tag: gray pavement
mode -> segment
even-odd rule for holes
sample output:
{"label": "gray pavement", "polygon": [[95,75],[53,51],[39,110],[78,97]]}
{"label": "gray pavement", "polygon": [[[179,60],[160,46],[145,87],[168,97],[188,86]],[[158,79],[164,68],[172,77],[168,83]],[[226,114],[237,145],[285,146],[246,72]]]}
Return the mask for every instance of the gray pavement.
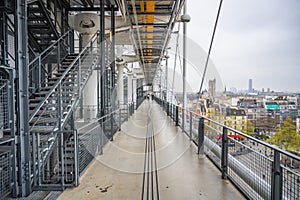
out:
{"label": "gray pavement", "polygon": [[[142,199],[143,183],[143,175],[149,173],[144,171],[145,158],[145,149],[147,132],[151,132],[154,135],[153,140],[149,140],[149,133],[147,141],[155,141],[155,152],[156,157],[147,157],[151,160],[156,161],[156,165],[150,163],[154,170],[148,172],[153,174],[157,170],[158,182],[149,179],[148,183],[154,183],[154,187],[158,188],[159,192],[155,191],[153,196],[156,200],[158,195],[162,199],[182,200],[205,199],[213,200],[216,199],[245,199],[234,187],[229,181],[222,180],[219,170],[205,157],[198,157],[196,148],[182,132],[180,128],[174,126],[174,123],[166,115],[156,103],[152,101],[145,101],[130,119],[122,125],[122,130],[115,136],[114,141],[110,142],[105,146],[103,155],[98,156],[80,179],[80,183],[79,187],[66,189],[58,199],[74,199]],[[151,185],[150,187],[149,197],[151,197]],[[152,148],[150,152],[154,152]],[[145,195],[143,199],[147,199]]]}

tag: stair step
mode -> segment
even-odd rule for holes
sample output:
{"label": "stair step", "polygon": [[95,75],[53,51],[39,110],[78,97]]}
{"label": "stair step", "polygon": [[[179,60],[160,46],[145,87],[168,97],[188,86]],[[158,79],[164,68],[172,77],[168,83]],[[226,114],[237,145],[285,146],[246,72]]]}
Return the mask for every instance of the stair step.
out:
{"label": "stair step", "polygon": [[[64,164],[67,165],[74,165],[74,160],[68,159],[66,159],[65,161],[64,159]],[[71,158],[74,158],[74,154],[73,157]],[[66,156],[64,157],[66,158]]]}
{"label": "stair step", "polygon": [[[68,72],[64,78],[65,79],[70,78],[74,78],[72,79],[77,78],[77,71],[76,73],[72,72]],[[61,72],[58,72],[57,77],[61,77],[62,75],[65,71]]]}
{"label": "stair step", "polygon": [[74,157],[74,153],[72,152],[73,153],[69,152],[70,153],[66,152],[64,153],[64,157]]}
{"label": "stair step", "polygon": [[39,90],[42,91],[48,91],[52,89],[54,87],[52,86],[45,86],[47,87],[43,87]]}
{"label": "stair step", "polygon": [[[41,115],[41,114],[45,115],[49,115],[56,116],[58,112],[56,111],[58,110],[39,110],[37,113],[37,115]],[[33,112],[33,110],[29,110],[29,111],[30,116]]]}
{"label": "stair step", "polygon": [[33,118],[30,122],[30,124],[35,124],[33,123],[38,124],[43,124],[48,123],[46,124],[51,123],[58,123],[58,118],[49,118],[51,117],[47,118],[41,118],[35,117],[37,118]]}
{"label": "stair step", "polygon": [[63,66],[64,65],[68,65],[67,64],[69,65],[74,61],[72,60],[66,60],[62,61]]}
{"label": "stair step", "polygon": [[77,90],[77,86],[73,85],[75,86],[62,86],[63,91],[64,90],[69,90],[67,89],[71,90],[69,89],[73,90]]}
{"label": "stair step", "polygon": [[38,106],[40,104],[38,103],[30,103],[29,106],[29,108],[34,108]]}
{"label": "stair step", "polygon": [[41,97],[37,98],[33,98],[29,99],[29,104],[35,103],[39,102],[44,99],[44,97]]}
{"label": "stair step", "polygon": [[48,80],[48,83],[47,81],[46,85],[51,86],[55,84],[57,82]]}
{"label": "stair step", "polygon": [[53,126],[34,126],[33,128],[32,126],[31,132],[38,133],[49,133],[54,132],[58,130],[58,128]]}

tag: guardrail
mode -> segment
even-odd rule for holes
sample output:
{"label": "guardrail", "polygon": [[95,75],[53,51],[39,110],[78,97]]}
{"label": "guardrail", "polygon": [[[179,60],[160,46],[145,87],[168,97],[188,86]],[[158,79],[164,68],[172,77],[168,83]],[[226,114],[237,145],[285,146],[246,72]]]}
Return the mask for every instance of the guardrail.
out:
{"label": "guardrail", "polygon": [[[97,44],[97,32],[82,50],[57,80],[56,82],[39,103],[35,107],[30,116],[29,123],[31,124],[30,129],[32,137],[33,167],[33,181],[37,188],[42,189],[46,187],[51,188],[61,188],[68,185],[67,184],[65,177],[61,177],[61,185],[52,184],[51,175],[48,169],[48,173],[45,173],[46,169],[50,164],[51,168],[56,163],[51,163],[53,159],[49,159],[53,153],[57,154],[55,149],[64,139],[76,134],[64,131],[64,129],[76,108],[78,104],[80,95],[88,80],[97,62],[99,55]],[[62,150],[59,153],[62,160],[66,159]],[[69,145],[70,149],[76,146],[72,140]],[[66,176],[70,177],[70,178],[74,176],[67,173],[66,171]],[[64,167],[61,167],[57,170],[64,171]]]}
{"label": "guardrail", "polygon": [[[52,72],[59,68],[58,64],[54,64],[57,63],[61,63],[61,62],[70,52],[70,48],[66,45],[68,44],[69,36],[72,31],[70,30],[67,32],[59,38],[56,42],[51,45],[31,61],[28,66],[29,68],[29,76],[31,92],[32,93],[36,91],[39,91],[41,87],[42,87],[46,84],[45,80],[46,81],[49,75],[50,77]],[[49,63],[53,63],[53,65],[48,65]]]}
{"label": "guardrail", "polygon": [[94,159],[99,154],[103,153],[103,148],[107,143],[108,141],[113,140],[113,137],[117,131],[119,131],[123,122],[127,121],[134,112],[134,103],[129,103],[120,106],[119,108],[112,112],[104,116],[97,118],[97,122],[92,122],[84,126],[77,129],[79,141],[79,148],[78,146],[79,154],[79,172],[81,176],[89,165]]}
{"label": "guardrail", "polygon": [[[175,121],[175,125],[180,126],[187,135],[198,147],[198,154],[204,154],[218,167],[222,174],[222,179],[228,179],[249,199],[300,199],[300,157],[257,139],[218,122],[190,111],[183,111],[181,107],[162,100],[155,97],[154,99],[159,103],[167,114]],[[182,115],[185,115],[185,127],[182,127]]]}

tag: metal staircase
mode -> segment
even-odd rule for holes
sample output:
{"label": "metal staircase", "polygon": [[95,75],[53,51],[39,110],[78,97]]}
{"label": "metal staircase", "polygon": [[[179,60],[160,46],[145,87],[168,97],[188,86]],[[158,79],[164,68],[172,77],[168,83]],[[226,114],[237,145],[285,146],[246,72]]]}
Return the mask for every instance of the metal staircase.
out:
{"label": "metal staircase", "polygon": [[28,7],[27,11],[28,15],[28,23],[29,43],[31,47],[32,47],[34,52],[42,52],[59,38],[59,33],[57,30],[58,26],[59,25],[54,23],[53,17],[53,13],[55,13],[51,10],[51,6],[46,6],[44,2],[41,0],[35,0],[37,1],[32,1],[28,3]]}
{"label": "metal staircase", "polygon": [[98,62],[99,56],[97,45],[97,34],[95,34],[85,48],[79,53],[73,53],[66,56],[59,65],[53,67],[52,73],[45,78],[38,90],[32,93],[29,99],[29,118],[30,132],[32,135],[32,150],[33,160],[34,178],[34,185],[40,189],[63,189],[63,187],[76,184],[77,171],[76,150],[77,146],[76,131],[72,126],[73,120],[73,115],[79,103],[79,99],[84,88],[91,74]]}

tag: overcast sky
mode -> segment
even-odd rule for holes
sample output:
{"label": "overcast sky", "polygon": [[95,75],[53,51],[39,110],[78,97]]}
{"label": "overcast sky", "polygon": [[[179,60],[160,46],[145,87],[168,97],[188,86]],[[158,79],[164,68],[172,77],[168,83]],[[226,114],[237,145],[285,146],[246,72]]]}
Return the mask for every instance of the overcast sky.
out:
{"label": "overcast sky", "polygon": [[[215,39],[211,57],[220,75],[223,82],[227,88],[234,87],[238,89],[247,89],[249,77],[253,79],[253,87],[258,90],[270,88],[275,91],[300,91],[300,0],[224,0],[218,28]],[[188,25],[188,36],[206,51],[208,50],[210,40],[217,11],[220,0],[187,0],[188,4],[188,13],[191,17],[191,21]]]}

